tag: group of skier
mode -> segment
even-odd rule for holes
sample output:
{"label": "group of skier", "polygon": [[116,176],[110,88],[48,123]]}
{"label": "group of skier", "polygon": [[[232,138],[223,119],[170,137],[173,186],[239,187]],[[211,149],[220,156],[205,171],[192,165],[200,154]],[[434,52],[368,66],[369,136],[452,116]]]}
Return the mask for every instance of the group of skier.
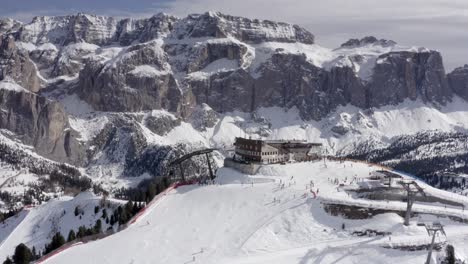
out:
{"label": "group of skier", "polygon": [[[309,191],[312,195],[315,199],[319,192],[319,188],[313,189],[315,188],[315,184],[312,179],[311,181],[307,184],[305,186],[306,191]],[[280,178],[278,185],[279,190],[281,190],[285,189],[286,185],[285,181],[284,181],[281,179]],[[288,187],[291,187],[292,185],[296,185],[296,181],[294,178],[294,176],[291,176],[288,183]],[[276,204],[281,202],[281,200],[279,198],[275,197],[273,199],[273,204]],[[309,196],[308,192],[307,192],[302,195],[302,198],[305,198]],[[296,197],[296,194],[293,194],[293,199],[297,198]]]}

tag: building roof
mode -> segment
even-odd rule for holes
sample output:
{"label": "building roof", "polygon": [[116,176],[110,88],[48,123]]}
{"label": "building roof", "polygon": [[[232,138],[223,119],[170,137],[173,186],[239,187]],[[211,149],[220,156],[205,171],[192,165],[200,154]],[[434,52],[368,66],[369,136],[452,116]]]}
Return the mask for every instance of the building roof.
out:
{"label": "building roof", "polygon": [[321,143],[314,143],[308,142],[305,140],[295,140],[297,139],[289,140],[272,140],[254,139],[250,139],[246,138],[236,137],[236,141],[238,139],[240,140],[256,142],[262,142],[268,144],[308,144],[320,146],[323,144]]}

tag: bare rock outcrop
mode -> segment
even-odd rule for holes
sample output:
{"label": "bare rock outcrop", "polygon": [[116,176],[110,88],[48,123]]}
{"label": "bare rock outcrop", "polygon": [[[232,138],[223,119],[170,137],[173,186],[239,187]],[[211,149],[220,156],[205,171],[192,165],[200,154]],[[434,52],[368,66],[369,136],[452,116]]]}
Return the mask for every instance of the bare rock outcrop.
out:
{"label": "bare rock outcrop", "polygon": [[468,65],[464,65],[463,67],[459,67],[455,69],[450,73],[447,75],[450,87],[451,87],[454,92],[455,93],[461,97],[468,101]]}
{"label": "bare rock outcrop", "polygon": [[187,18],[183,19],[176,25],[175,36],[180,39],[185,37],[196,38],[208,37],[219,38],[224,38],[231,36],[241,41],[248,43],[258,43],[271,41],[282,42],[298,42],[308,44],[314,44],[314,35],[299,26],[286,23],[276,22],[265,20],[252,19],[222,14],[218,12],[207,12],[202,14],[189,15]]}
{"label": "bare rock outcrop", "polygon": [[33,18],[32,22],[21,27],[17,33],[17,38],[22,41],[32,43],[36,45],[51,43],[63,46],[72,43],[85,42],[99,45],[109,43],[114,37],[116,30],[118,20],[112,17],[100,16],[79,13],[75,15],[59,16],[40,16]]}
{"label": "bare rock outcrop", "polygon": [[75,164],[80,164],[83,160],[81,145],[76,139],[77,133],[69,127],[68,117],[63,107],[60,103],[49,100],[43,97],[27,91],[17,91],[4,89],[0,89],[0,104],[2,108],[0,112],[0,128],[14,132],[24,143],[34,146],[37,153],[57,161]]}
{"label": "bare rock outcrop", "polygon": [[381,55],[377,60],[371,82],[368,88],[368,106],[375,107],[391,104],[397,104],[408,98],[415,101],[418,97],[425,101],[444,103],[451,97],[452,93],[447,80],[440,52],[432,51],[412,52],[406,51],[400,52],[392,52]]}
{"label": "bare rock outcrop", "polygon": [[17,83],[30,91],[35,92],[39,91],[40,87],[40,82],[34,65],[27,54],[19,49],[18,48],[13,37],[8,35],[4,36],[0,36],[0,81],[8,78],[12,79]]}
{"label": "bare rock outcrop", "polygon": [[174,112],[178,111],[181,98],[181,92],[171,72],[168,70],[167,57],[161,47],[155,42],[150,42],[130,47],[125,54],[110,62],[90,61],[80,74],[78,86],[79,86],[78,95],[84,100],[93,106],[95,110],[112,111],[137,111],[155,109],[164,109]]}

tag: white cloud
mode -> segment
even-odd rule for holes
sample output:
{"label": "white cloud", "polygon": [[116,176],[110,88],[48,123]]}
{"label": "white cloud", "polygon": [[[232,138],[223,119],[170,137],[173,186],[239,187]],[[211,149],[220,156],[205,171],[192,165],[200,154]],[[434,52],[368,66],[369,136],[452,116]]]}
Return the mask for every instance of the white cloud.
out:
{"label": "white cloud", "polygon": [[326,46],[334,47],[352,37],[361,37],[367,35],[375,35],[376,37],[392,39],[404,45],[416,45],[438,50],[442,52],[447,70],[468,63],[468,34],[466,34],[466,28],[468,24],[468,0],[389,0],[385,1],[375,0],[328,0],[324,1],[312,0],[239,0],[231,1],[209,0],[175,0],[167,5],[167,12],[184,17],[187,13],[200,13],[209,10],[214,10],[229,14],[264,19],[283,21],[298,24],[306,28],[316,35],[317,42]]}

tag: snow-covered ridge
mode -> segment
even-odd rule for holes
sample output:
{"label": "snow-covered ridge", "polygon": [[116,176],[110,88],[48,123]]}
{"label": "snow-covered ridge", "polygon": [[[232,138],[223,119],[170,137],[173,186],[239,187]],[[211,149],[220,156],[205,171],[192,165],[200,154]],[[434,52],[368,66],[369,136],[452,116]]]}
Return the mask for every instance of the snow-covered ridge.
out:
{"label": "snow-covered ridge", "polygon": [[62,45],[74,42],[78,42],[83,40],[92,43],[102,43],[108,41],[115,33],[117,24],[117,20],[111,17],[98,16],[79,13],[77,15],[65,16],[39,16],[34,18],[31,23],[24,25],[19,31],[19,38],[26,42],[30,42],[34,44],[43,44],[49,42],[56,44]]}
{"label": "snow-covered ridge", "polygon": [[310,44],[314,43],[314,36],[309,32],[299,26],[286,23],[265,20],[251,19],[227,15],[216,12],[206,12],[208,13],[190,15],[182,20],[181,27],[177,28],[175,35],[179,38],[188,32],[190,37],[226,37],[231,36],[248,43],[257,43],[267,41],[294,42],[298,42]]}
{"label": "snow-covered ridge", "polygon": [[19,92],[25,92],[29,93],[29,91],[25,89],[21,86],[17,84],[13,81],[9,80],[2,80],[4,81],[0,81],[0,90],[5,90]]}
{"label": "snow-covered ridge", "polygon": [[[302,42],[311,44],[314,40],[314,36],[299,26],[286,23],[238,17],[222,14],[218,12],[207,12],[203,14],[193,14],[181,19],[161,13],[148,18],[138,19],[125,18],[120,20],[112,17],[92,15],[80,13],[75,15],[59,16],[40,16],[33,18],[32,22],[13,28],[13,20],[3,20],[5,29],[18,31],[20,40],[38,45],[50,42],[55,44],[62,45],[75,42],[83,41],[95,44],[102,44],[122,41],[126,43],[132,43],[127,39],[133,37],[141,41],[149,40],[149,36],[160,38],[168,35],[170,28],[175,27],[171,37],[179,38],[216,37],[224,37],[231,36],[248,42],[271,41]],[[211,30],[217,28],[217,32]]]}
{"label": "snow-covered ridge", "polygon": [[135,75],[139,77],[152,78],[162,75],[167,74],[169,73],[166,71],[161,71],[152,66],[148,65],[141,65],[136,67],[128,73]]}
{"label": "snow-covered ridge", "polygon": [[[392,41],[378,40],[373,37],[367,37],[360,40],[351,40],[336,49],[325,48],[314,44],[314,36],[301,27],[285,23],[231,16],[215,12],[189,15],[184,18],[178,18],[161,13],[149,18],[139,19],[120,19],[79,13],[75,15],[50,17],[35,17],[31,23],[22,25],[17,31],[17,43],[20,48],[31,53],[47,52],[38,56],[43,62],[35,62],[41,70],[41,75],[46,83],[67,79],[65,75],[72,77],[84,67],[84,60],[88,59],[114,62],[126,58],[134,46],[156,40],[156,46],[163,48],[168,45],[193,46],[194,49],[188,49],[184,52],[177,51],[171,59],[174,64],[161,70],[179,76],[185,77],[187,72],[179,73],[180,69],[191,69],[191,65],[198,62],[199,58],[189,58],[200,45],[226,40],[232,44],[248,48],[238,60],[238,66],[248,70],[255,79],[259,76],[258,68],[277,52],[293,54],[305,54],[309,62],[318,67],[328,70],[334,67],[351,67],[361,80],[370,81],[378,57],[385,53],[402,51],[423,52],[422,48],[402,47]],[[213,69],[200,70],[191,77],[206,78],[219,70]],[[53,69],[43,69],[47,66],[41,63],[60,63]],[[218,71],[239,69],[233,64]],[[210,67],[222,66],[227,64],[223,62]],[[145,65],[141,65],[147,69],[142,76],[146,76],[149,71]],[[152,76],[162,75],[152,71]],[[220,45],[231,45],[219,42]]]}

